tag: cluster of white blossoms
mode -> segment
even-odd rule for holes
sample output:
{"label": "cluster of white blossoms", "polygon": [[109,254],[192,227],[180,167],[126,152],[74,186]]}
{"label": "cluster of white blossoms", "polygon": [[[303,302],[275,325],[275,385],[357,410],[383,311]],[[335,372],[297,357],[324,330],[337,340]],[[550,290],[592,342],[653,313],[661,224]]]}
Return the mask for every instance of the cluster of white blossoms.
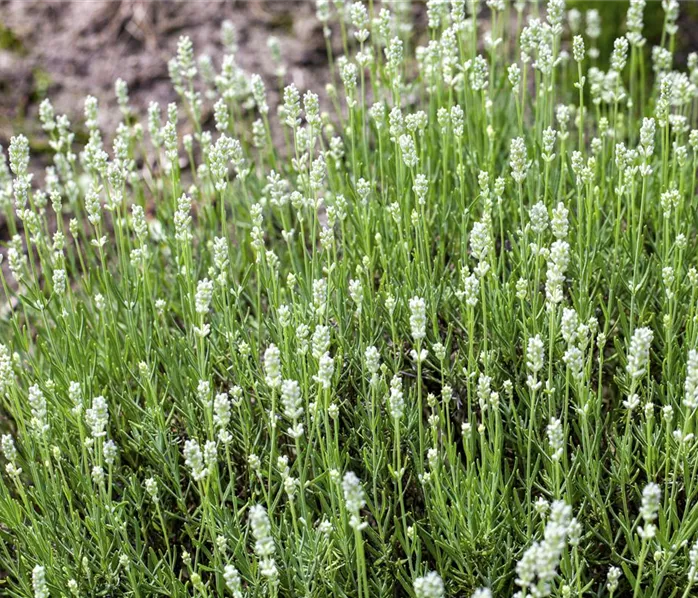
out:
{"label": "cluster of white blossoms", "polygon": [[643,327],[635,330],[632,337],[628,354],[626,370],[630,376],[632,380],[636,380],[645,375],[649,359],[650,348],[654,336],[653,331],[649,328]]}
{"label": "cluster of white blossoms", "polygon": [[424,361],[428,354],[427,350],[419,348],[423,340],[426,336],[426,304],[423,298],[415,296],[409,301],[410,313],[410,322],[411,334],[417,348],[412,350],[411,354],[413,359],[418,362]]}
{"label": "cluster of white blossoms", "polygon": [[417,578],[414,582],[414,591],[417,598],[444,598],[445,594],[444,585],[443,581],[436,571],[431,571],[425,575]]}
{"label": "cluster of white blossoms", "polygon": [[638,534],[644,539],[650,539],[654,537],[656,533],[656,527],[653,522],[657,519],[659,510],[661,507],[661,489],[656,483],[649,483],[644,488],[642,492],[642,501],[640,514],[644,522],[644,526],[638,527]]}
{"label": "cluster of white blossoms", "polygon": [[342,483],[342,488],[344,496],[345,506],[350,516],[349,526],[358,531],[367,527],[367,522],[361,520],[360,512],[366,503],[365,494],[359,478],[352,471],[348,471],[344,476]]}
{"label": "cluster of white blossoms", "polygon": [[551,595],[553,582],[558,575],[557,570],[559,563],[567,542],[567,537],[573,521],[571,507],[560,500],[551,505],[549,518],[544,530],[544,539],[540,542],[535,542],[525,552],[516,567],[517,575],[516,584],[522,589],[514,595],[519,598],[529,594],[542,597]]}
{"label": "cluster of white blossoms", "polygon": [[271,532],[271,525],[265,508],[260,505],[254,505],[249,512],[249,520],[252,533],[255,539],[255,543],[254,547],[255,553],[260,559],[260,573],[267,579],[272,586],[278,582],[278,571],[274,557],[276,551],[274,542]]}
{"label": "cluster of white blossoms", "polygon": [[530,373],[527,379],[528,386],[533,390],[539,390],[542,385],[542,381],[538,379],[538,374],[542,369],[544,365],[545,353],[545,347],[539,334],[528,339],[526,355],[527,359],[526,364]]}
{"label": "cluster of white blossoms", "polygon": [[304,430],[303,423],[299,421],[304,411],[299,382],[292,380],[283,380],[281,388],[281,400],[284,410],[284,414],[291,423],[287,433],[293,438],[297,439],[303,436]]}
{"label": "cluster of white blossoms", "polygon": [[189,439],[185,441],[183,452],[185,459],[185,464],[189,467],[193,479],[198,482],[203,480],[214,471],[217,461],[217,449],[215,441],[211,440],[206,442],[204,445],[203,451],[198,441],[193,439]]}

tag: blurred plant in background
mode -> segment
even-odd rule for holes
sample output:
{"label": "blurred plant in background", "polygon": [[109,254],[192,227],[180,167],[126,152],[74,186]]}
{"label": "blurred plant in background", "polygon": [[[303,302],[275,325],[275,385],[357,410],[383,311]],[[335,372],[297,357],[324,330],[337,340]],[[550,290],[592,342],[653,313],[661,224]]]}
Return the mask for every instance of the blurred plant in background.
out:
{"label": "blurred plant in background", "polygon": [[[574,14],[575,9],[581,13],[580,26],[582,30],[587,26],[585,15],[589,10],[597,11],[600,19],[601,26],[597,43],[600,53],[601,66],[607,67],[615,39],[626,33],[627,29],[626,17],[630,6],[630,0],[568,0],[567,5],[569,10],[568,14]],[[687,53],[698,50],[698,2],[680,1],[681,22],[685,23],[677,36],[675,51],[679,60],[685,60]],[[642,36],[647,40],[644,51],[649,58],[651,52],[651,48],[661,42],[665,16],[666,12],[662,4],[667,0],[647,0],[643,11],[644,15]]]}

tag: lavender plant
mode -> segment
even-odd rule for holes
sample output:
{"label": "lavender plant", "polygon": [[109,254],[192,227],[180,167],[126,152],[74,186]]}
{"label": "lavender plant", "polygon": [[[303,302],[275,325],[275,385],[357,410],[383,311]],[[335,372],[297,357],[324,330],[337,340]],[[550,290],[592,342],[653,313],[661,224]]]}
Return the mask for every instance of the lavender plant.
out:
{"label": "lavender plant", "polygon": [[[121,122],[114,132],[101,130],[99,101],[85,99],[84,122],[73,124],[45,100],[39,114],[53,160],[42,173],[29,160],[33,141],[17,133],[0,163],[0,202],[10,239],[3,246],[0,382],[3,472],[0,478],[0,585],[3,595],[22,597],[95,596],[307,597],[584,596],[694,596],[698,566],[698,452],[694,434],[698,395],[698,269],[696,173],[698,162],[698,53],[677,65],[678,2],[666,0],[662,40],[651,49],[643,34],[644,0],[631,1],[626,34],[615,41],[611,57],[599,56],[600,14],[566,9],[564,1],[429,0],[423,36],[407,2],[316,1],[333,80],[325,90],[300,90],[290,81],[278,39],[268,43],[276,68],[274,82],[243,70],[235,58],[239,47],[232,23],[221,26],[221,56],[197,57],[190,39],[182,38],[168,69],[179,102],[151,106],[141,120],[122,79],[114,86]],[[279,85],[282,102],[276,107],[266,89]]]}

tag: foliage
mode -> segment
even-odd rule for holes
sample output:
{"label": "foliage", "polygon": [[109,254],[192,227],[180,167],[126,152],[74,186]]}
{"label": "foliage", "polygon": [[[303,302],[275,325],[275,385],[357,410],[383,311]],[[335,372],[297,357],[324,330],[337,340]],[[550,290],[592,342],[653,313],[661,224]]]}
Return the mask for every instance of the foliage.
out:
{"label": "foliage", "polygon": [[[568,14],[561,0],[542,6],[491,0],[478,19],[479,2],[428,2],[429,42],[415,48],[408,2],[379,6],[317,0],[334,81],[321,97],[287,84],[277,116],[271,117],[264,80],[237,67],[234,28],[222,24],[223,59],[196,58],[190,40],[182,38],[169,72],[181,102],[139,118],[120,79],[115,90],[123,117],[109,148],[95,97],[85,100],[86,144],[77,144],[71,123],[44,101],[40,118],[54,153],[53,165],[34,178],[26,137],[14,136],[0,176],[1,198],[12,238],[3,253],[4,318],[0,326],[0,392],[8,429],[3,437],[4,473],[0,478],[0,561],[7,596],[417,596],[667,596],[692,596],[698,563],[698,453],[694,435],[698,393],[698,294],[696,200],[698,57],[690,56],[687,71],[674,70],[677,3],[666,0],[661,46],[643,53],[642,0],[631,3],[626,36],[615,40],[607,71],[601,71],[594,14]],[[281,48],[272,40],[280,81],[285,82]],[[329,36],[340,37],[344,55],[336,57]]]}

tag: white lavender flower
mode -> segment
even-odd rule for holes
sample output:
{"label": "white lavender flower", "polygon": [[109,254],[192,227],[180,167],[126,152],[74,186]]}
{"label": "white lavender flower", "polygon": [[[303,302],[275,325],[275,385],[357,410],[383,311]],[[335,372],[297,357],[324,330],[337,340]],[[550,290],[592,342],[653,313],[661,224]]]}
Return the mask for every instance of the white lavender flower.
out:
{"label": "white lavender flower", "polygon": [[512,139],[510,147],[510,164],[512,177],[518,184],[522,184],[526,177],[528,169],[527,153],[525,143],[523,137],[519,137]]}
{"label": "white lavender flower", "polygon": [[319,99],[317,95],[311,91],[307,91],[303,97],[303,103],[306,121],[309,125],[316,126],[320,124]]}
{"label": "white lavender flower", "polygon": [[571,521],[571,508],[562,501],[555,501],[551,507],[550,518],[545,528],[543,542],[536,542],[527,549],[522,558],[517,564],[516,568],[517,576],[515,583],[526,593],[543,598],[550,595],[552,583],[557,575],[557,568],[563,551],[565,547],[566,539]]}
{"label": "white lavender flower", "polygon": [[569,224],[568,221],[568,210],[562,202],[559,202],[553,210],[553,215],[551,221],[551,229],[556,239],[561,240],[565,239],[567,237]]}
{"label": "white lavender flower", "polygon": [[87,96],[84,101],[84,108],[85,124],[88,129],[95,129],[98,125],[97,121],[98,117],[98,100],[93,96]]}
{"label": "white lavender flower", "polygon": [[158,492],[158,488],[156,480],[151,477],[145,480],[144,484],[146,493],[150,496],[151,500],[155,503],[159,502]]}
{"label": "white lavender flower", "polygon": [[265,85],[261,76],[255,73],[250,77],[250,86],[253,98],[260,114],[264,115],[268,113],[269,109],[267,102]]}
{"label": "white lavender flower", "polygon": [[362,311],[363,299],[363,287],[362,283],[360,279],[353,279],[349,281],[349,292],[350,296],[356,305],[356,312],[357,316],[361,315]]}
{"label": "white lavender flower", "polygon": [[360,530],[366,527],[367,523],[361,521],[360,512],[366,503],[364,490],[358,477],[352,471],[348,471],[344,476],[342,482],[342,486],[344,497],[346,510],[350,515],[349,526],[356,530]]}
{"label": "white lavender flower", "polygon": [[18,455],[13,438],[10,434],[6,434],[2,436],[0,445],[2,449],[3,454],[9,463],[14,463],[16,460]]}
{"label": "white lavender flower", "polygon": [[543,132],[543,152],[541,156],[544,162],[549,164],[553,160],[555,156],[554,151],[555,141],[557,140],[558,134],[552,127],[547,127]]}
{"label": "white lavender flower", "polygon": [[594,8],[586,11],[586,19],[587,23],[586,34],[592,39],[597,39],[601,34],[601,18],[599,15],[599,11]]}
{"label": "white lavender flower", "polygon": [[399,145],[403,161],[408,168],[416,168],[419,162],[415,145],[414,138],[410,135],[404,134],[399,137]]}
{"label": "white lavender flower", "polygon": [[88,219],[91,224],[95,226],[99,225],[101,221],[101,201],[100,196],[102,188],[93,184],[92,186],[85,196],[85,207]]}
{"label": "white lavender flower", "polygon": [[517,63],[512,63],[508,68],[508,79],[514,93],[518,93],[521,79],[521,69]]}
{"label": "white lavender flower", "polygon": [[217,463],[217,447],[216,442],[212,440],[208,440],[204,445],[203,454],[204,462],[206,466],[207,473],[214,473]]}
{"label": "white lavender flower", "polygon": [[477,385],[477,394],[480,407],[483,412],[488,408],[492,394],[491,385],[492,378],[480,373]]}
{"label": "white lavender flower", "polygon": [[67,281],[66,270],[62,268],[58,269],[55,269],[52,274],[52,280],[54,292],[58,295],[62,295],[65,293]]}
{"label": "white lavender flower", "polygon": [[470,65],[470,69],[469,80],[472,91],[479,91],[483,90],[487,87],[489,79],[488,66],[487,62],[482,55],[477,55]]}
{"label": "white lavender flower", "polygon": [[319,360],[323,354],[329,351],[331,339],[330,338],[330,330],[328,326],[322,325],[317,325],[311,338],[312,353],[313,357]]}
{"label": "white lavender flower", "polygon": [[573,39],[573,57],[576,62],[580,63],[584,60],[585,54],[584,38],[580,35],[575,35]]}
{"label": "white lavender flower", "polygon": [[21,467],[17,467],[16,461],[18,456],[13,437],[8,434],[2,436],[0,446],[3,454],[7,461],[5,468],[9,476],[17,476],[21,475],[22,471]]}
{"label": "white lavender flower", "polygon": [[9,388],[13,381],[12,359],[9,351],[6,345],[0,343],[0,396],[4,395]]}
{"label": "white lavender flower", "polygon": [[679,191],[674,187],[662,192],[660,196],[660,203],[665,218],[669,218],[673,210],[675,210],[680,201],[680,196]]}
{"label": "white lavender flower", "polygon": [[285,416],[290,420],[295,422],[303,413],[301,390],[298,381],[287,379],[282,382],[281,389],[281,402],[283,406]]}
{"label": "white lavender flower", "polygon": [[698,351],[694,349],[691,349],[688,354],[686,370],[687,370],[685,384],[684,386],[685,392],[683,404],[690,412],[698,409]]}
{"label": "white lavender flower", "polygon": [[175,239],[180,242],[184,243],[189,242],[192,238],[190,227],[192,219],[190,214],[191,210],[191,198],[184,193],[179,199],[177,203],[177,208],[174,216],[175,234]]}
{"label": "white lavender flower", "polygon": [[327,302],[327,282],[325,278],[321,278],[313,281],[313,304],[315,311],[318,315],[324,314]]}
{"label": "white lavender flower", "polygon": [[479,277],[474,273],[467,276],[463,281],[463,297],[466,303],[466,305],[472,308],[477,305],[479,297],[479,286],[480,284]]}
{"label": "white lavender flower", "polygon": [[265,380],[268,386],[273,389],[277,389],[280,388],[282,382],[280,352],[274,344],[271,344],[266,350],[264,354],[264,360]]}
{"label": "white lavender flower", "polygon": [[547,263],[546,278],[546,294],[547,308],[552,309],[563,301],[563,287],[565,279],[565,274],[569,261],[569,245],[566,241],[558,240],[551,245]]}
{"label": "white lavender flower", "polygon": [[400,420],[404,414],[405,406],[404,399],[404,395],[402,387],[402,379],[397,374],[392,377],[390,384],[390,393],[388,399],[388,406],[391,417],[395,420]]}
{"label": "white lavender flower", "polygon": [[564,438],[561,420],[553,417],[547,427],[547,433],[549,442],[551,457],[553,461],[558,462],[561,460],[564,453]]}
{"label": "white lavender flower", "polygon": [[417,203],[423,206],[426,202],[426,197],[428,190],[428,180],[425,175],[420,173],[421,174],[416,175],[415,180],[413,186],[413,190],[417,199]]}
{"label": "white lavender flower", "polygon": [[53,132],[56,128],[55,112],[53,106],[48,98],[45,98],[41,103],[39,107],[39,119],[42,124],[42,128],[48,132]]}
{"label": "white lavender flower", "polygon": [[526,355],[526,365],[530,372],[527,381],[528,386],[533,390],[539,390],[542,384],[538,379],[538,373],[543,367],[544,363],[545,347],[539,334],[534,337],[530,337],[528,340]]}
{"label": "white lavender flower", "polygon": [[393,78],[397,81],[399,77],[401,66],[403,62],[403,45],[402,40],[398,37],[394,37],[390,41],[384,51],[387,61],[388,70]]}
{"label": "white lavender flower", "polygon": [[692,585],[696,581],[698,577],[698,540],[696,540],[689,552],[689,561],[690,567],[687,575],[688,583]]}
{"label": "white lavender flower", "polygon": [[334,371],[334,361],[329,352],[325,352],[319,359],[318,368],[318,374],[312,377],[323,389],[327,389],[331,388],[331,382]]}
{"label": "white lavender flower", "polygon": [[121,78],[117,78],[115,82],[115,94],[117,98],[117,102],[121,110],[124,115],[129,115],[129,105],[128,86],[126,82]]}
{"label": "white lavender flower", "polygon": [[226,392],[216,394],[213,405],[214,414],[213,417],[214,424],[218,430],[218,437],[221,442],[225,444],[229,443],[233,439],[230,433],[227,429],[231,419],[231,409],[230,398]]}
{"label": "white lavender flower", "polygon": [[547,20],[550,25],[552,33],[555,35],[559,35],[563,32],[562,24],[565,12],[565,0],[549,0],[547,7]]}
{"label": "white lavender flower", "polygon": [[649,483],[644,488],[642,494],[642,504],[640,514],[646,523],[656,520],[661,503],[661,489],[656,483]]}
{"label": "white lavender flower", "polygon": [[142,244],[145,240],[148,233],[148,228],[144,211],[142,206],[138,205],[132,205],[132,225],[137,237]]}
{"label": "white lavender flower", "polygon": [[567,365],[573,378],[577,382],[581,382],[583,375],[584,362],[583,359],[584,357],[582,352],[577,346],[570,346],[566,351],[563,357],[563,359]]}
{"label": "white lavender flower", "polygon": [[38,385],[34,385],[29,388],[29,401],[32,417],[31,426],[37,434],[42,435],[46,433],[49,429],[48,420],[47,403],[44,395]]}
{"label": "white lavender flower", "polygon": [[194,480],[198,482],[204,479],[209,473],[208,469],[204,464],[204,457],[199,444],[195,439],[188,439],[185,443],[184,449],[185,463],[190,469]]}
{"label": "white lavender flower", "polygon": [[565,308],[563,310],[561,320],[561,333],[568,346],[573,344],[576,341],[579,324],[579,320],[577,312],[572,308]]}
{"label": "white lavender flower", "polygon": [[275,546],[272,534],[271,524],[266,509],[261,505],[255,505],[250,508],[249,515],[249,521],[253,536],[255,540],[254,550],[256,555],[260,558],[260,573],[269,580],[270,583],[274,585],[278,582],[278,571],[274,560]]}
{"label": "white lavender flower", "polygon": [[375,346],[368,346],[364,353],[365,365],[367,370],[370,375],[370,383],[375,386],[378,382],[378,373],[380,366],[380,354],[378,350]]}
{"label": "white lavender flower", "polygon": [[239,573],[233,564],[226,564],[224,568],[223,577],[227,587],[230,591],[233,597],[234,598],[243,598],[242,585]]}
{"label": "white lavender flower", "polygon": [[104,460],[107,465],[112,466],[114,463],[118,454],[118,448],[115,442],[111,439],[106,441],[102,449],[103,455]]}
{"label": "white lavender flower", "polygon": [[645,374],[649,360],[650,349],[653,338],[653,331],[647,327],[643,327],[635,330],[632,337],[628,354],[628,361],[626,369],[632,380],[636,380],[640,378]]}
{"label": "white lavender flower", "polygon": [[542,235],[547,229],[549,223],[548,212],[543,202],[539,201],[531,207],[530,211],[531,229],[536,235]]}
{"label": "white lavender flower", "polygon": [[309,347],[309,343],[308,338],[310,334],[309,327],[305,324],[301,323],[296,327],[295,334],[297,342],[297,351],[300,356],[303,356],[307,354]]}
{"label": "white lavender flower", "polygon": [[367,28],[368,24],[368,11],[361,1],[350,4],[350,16],[352,24],[356,30],[353,35],[359,43],[363,43],[368,39],[369,33]]}
{"label": "white lavender flower", "polygon": [[615,40],[614,47],[611,57],[611,69],[619,74],[623,70],[627,62],[628,44],[628,39],[624,37],[620,37]]}
{"label": "white lavender flower", "polygon": [[665,12],[665,32],[670,35],[675,35],[678,30],[678,27],[676,23],[679,15],[679,5],[678,0],[662,0],[662,7]]}
{"label": "white lavender flower", "polygon": [[92,407],[86,410],[85,415],[85,420],[87,424],[91,429],[92,435],[95,438],[106,436],[106,429],[109,417],[108,406],[106,399],[102,396],[93,397]]}
{"label": "white lavender flower", "polygon": [[34,594],[34,598],[49,598],[50,594],[45,575],[45,567],[37,565],[33,568],[32,575],[32,587]]}
{"label": "white lavender flower", "polygon": [[642,492],[642,498],[640,514],[644,521],[644,526],[638,526],[638,533],[642,539],[646,540],[654,537],[656,533],[656,527],[653,522],[657,519],[659,510],[661,506],[661,489],[657,484],[650,482],[644,488]]}
{"label": "white lavender flower", "polygon": [[195,309],[197,314],[202,315],[207,314],[209,310],[213,292],[213,282],[207,278],[199,281],[197,284],[197,288],[195,296]]}
{"label": "white lavender flower", "polygon": [[445,598],[444,582],[436,571],[430,571],[426,575],[416,578],[414,582],[414,590],[417,598]]}
{"label": "white lavender flower", "polygon": [[478,264],[474,271],[482,278],[489,270],[489,263],[488,259],[492,248],[492,241],[490,235],[488,222],[484,219],[474,223],[470,238],[471,251],[474,258],[478,260]]}
{"label": "white lavender flower", "polygon": [[104,468],[99,465],[94,465],[91,471],[91,476],[95,484],[99,486],[104,482],[105,477]]}
{"label": "white lavender flower", "polygon": [[630,0],[630,4],[627,13],[626,23],[627,27],[626,37],[631,46],[642,47],[646,41],[642,35],[643,25],[643,14],[646,2],[645,0]]}
{"label": "white lavender flower", "polygon": [[424,299],[416,296],[410,299],[409,305],[411,314],[410,317],[410,324],[412,337],[415,342],[421,341],[426,335],[426,305]]}
{"label": "white lavender flower", "polygon": [[609,569],[607,576],[607,581],[606,586],[609,592],[613,593],[617,589],[619,580],[621,575],[621,569],[612,565]]}

